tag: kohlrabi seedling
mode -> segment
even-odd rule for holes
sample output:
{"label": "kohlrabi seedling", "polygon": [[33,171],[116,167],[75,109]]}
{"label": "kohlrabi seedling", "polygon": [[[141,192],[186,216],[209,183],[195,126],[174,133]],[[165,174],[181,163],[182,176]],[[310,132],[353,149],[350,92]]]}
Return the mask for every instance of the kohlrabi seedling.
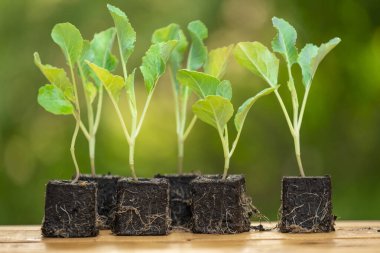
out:
{"label": "kohlrabi seedling", "polygon": [[[125,13],[118,8],[111,5],[107,5],[115,25],[120,57],[123,73],[123,77],[118,75],[112,74],[108,69],[101,66],[98,62],[91,61],[86,61],[96,76],[101,82],[105,88],[115,109],[123,130],[126,139],[129,145],[129,163],[133,179],[137,180],[134,163],[134,155],[136,138],[140,132],[144,119],[155,89],[158,80],[163,74],[172,50],[176,45],[176,41],[170,41],[162,43],[156,43],[152,44],[142,59],[142,63],[140,70],[143,76],[146,89],[148,94],[141,115],[138,113],[134,86],[135,70],[128,74],[127,69],[127,62],[134,49],[136,38],[136,34]],[[130,116],[130,122],[131,126],[129,130],[118,105],[118,101],[124,87],[126,92],[128,100]]]}
{"label": "kohlrabi seedling", "polygon": [[[92,176],[96,175],[95,166],[95,137],[99,126],[102,107],[103,93],[103,89],[98,80],[92,76],[88,68],[84,63],[85,60],[90,60],[112,71],[116,66],[117,61],[110,53],[115,36],[115,29],[111,28],[95,35],[92,41],[83,40],[79,30],[71,24],[67,23],[58,24],[53,28],[52,35],[53,41],[59,45],[65,55],[68,66],[70,70],[71,80],[68,77],[64,69],[42,64],[38,53],[33,54],[35,63],[50,83],[40,88],[38,98],[39,104],[51,113],[65,115],[69,114],[73,115],[77,123],[71,143],[71,152],[76,170],[76,175],[74,182],[78,180],[79,174],[79,168],[75,156],[75,144],[77,135],[80,127],[89,143],[89,152]],[[84,91],[87,109],[88,125],[88,130],[81,120],[81,113],[78,95],[78,90],[76,78],[76,74],[79,75]],[[93,105],[98,94],[97,103],[95,113]]]}
{"label": "kohlrabi seedling", "polygon": [[[227,80],[221,81],[217,78],[208,74],[204,73],[186,70],[179,70],[177,76],[179,83],[188,87],[200,98],[193,106],[193,112],[199,119],[212,126],[216,129],[220,138],[222,144],[224,156],[224,170],[222,179],[226,179],[231,158],[236,148],[247,114],[254,103],[261,97],[269,94],[277,89],[277,86],[265,89],[253,97],[246,100],[239,108],[235,115],[234,122],[237,134],[230,148],[229,140],[228,121],[232,118],[234,111],[231,101],[232,95],[232,90],[231,83]],[[220,72],[221,67],[213,64],[213,68],[216,72]]]}
{"label": "kohlrabi seedling", "polygon": [[[227,60],[232,50],[232,46],[220,48],[213,50],[208,54],[208,50],[203,41],[208,37],[208,32],[207,28],[200,20],[189,22],[187,29],[190,35],[191,41],[190,47],[188,51],[188,42],[180,26],[176,24],[171,24],[165,27],[156,30],[151,38],[153,43],[170,41],[171,40],[177,40],[178,42],[171,55],[169,62],[171,73],[171,80],[174,97],[177,140],[178,146],[178,173],[183,174],[184,147],[184,143],[197,120],[197,115],[193,116],[189,123],[187,123],[187,110],[189,97],[192,93],[188,86],[180,85],[176,77],[177,70],[185,67],[188,70],[195,71],[203,68],[205,72],[220,79],[224,74]],[[215,69],[216,65],[220,69]]]}
{"label": "kohlrabi seedling", "polygon": [[[300,131],[306,104],[312,81],[318,66],[324,58],[341,40],[340,38],[334,38],[318,47],[312,44],[306,44],[304,48],[299,52],[296,46],[297,32],[289,23],[282,19],[275,17],[272,20],[274,26],[278,32],[272,42],[272,47],[273,51],[282,55],[286,64],[289,79],[287,85],[291,95],[292,101],[293,119],[290,118],[288,111],[279,92],[275,89],[275,94],[278,100],[284,114],[292,136],[294,140],[295,152],[300,174],[303,178],[305,175],[301,161],[300,140]],[[278,86],[278,79],[279,59],[266,47],[258,42],[239,42],[234,53],[236,59],[241,65],[249,70],[256,75],[263,79],[272,87]],[[294,64],[298,64],[302,72],[302,82],[305,88],[301,106],[299,107],[298,93],[296,87],[293,76],[292,68]]]}

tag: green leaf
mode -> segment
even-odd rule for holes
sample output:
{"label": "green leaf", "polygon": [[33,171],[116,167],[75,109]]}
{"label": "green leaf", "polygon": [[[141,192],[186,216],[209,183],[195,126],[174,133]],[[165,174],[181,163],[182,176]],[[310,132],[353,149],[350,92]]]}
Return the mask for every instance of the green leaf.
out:
{"label": "green leaf", "polygon": [[152,43],[166,42],[172,40],[177,40],[178,42],[176,46],[173,50],[171,54],[170,61],[171,68],[173,73],[176,73],[178,69],[180,69],[182,64],[183,58],[184,60],[186,50],[188,46],[188,42],[183,32],[180,28],[178,24],[171,24],[167,26],[159,29],[158,29],[153,33],[152,38]]}
{"label": "green leaf", "polygon": [[111,74],[107,69],[98,66],[88,61],[86,61],[86,62],[94,72],[99,79],[102,83],[109,94],[117,101],[118,101],[120,94],[121,91],[124,87],[124,79],[120,76]]}
{"label": "green leaf", "polygon": [[108,3],[107,7],[110,12],[114,22],[117,33],[119,45],[124,62],[127,62],[134,49],[135,45],[136,38],[136,34],[125,13],[118,8],[109,4]]}
{"label": "green leaf", "polygon": [[47,65],[42,64],[38,53],[36,51],[34,54],[34,62],[36,65],[47,79],[50,83],[55,85],[62,90],[66,98],[70,100],[70,101],[74,101],[75,97],[74,94],[73,87],[64,69],[63,68],[59,68],[46,64]]}
{"label": "green leaf", "polygon": [[65,96],[63,92],[60,88],[53,84],[47,84],[39,89],[38,96],[38,103],[47,111],[54,114],[59,115],[66,115],[71,114],[74,112],[74,108],[72,104]]}
{"label": "green leaf", "polygon": [[114,71],[117,65],[117,60],[115,56],[111,52],[116,34],[116,30],[113,27],[103,31],[95,34],[90,44],[91,49],[93,53],[94,57],[93,59],[86,59],[97,65],[105,68],[110,71]]}
{"label": "green leaf", "polygon": [[207,28],[201,21],[197,20],[189,23],[187,27],[191,37],[192,41],[189,53],[188,59],[187,68],[191,70],[197,70],[203,66],[207,59],[207,48],[204,44],[203,40],[207,38],[208,36],[208,32]]}
{"label": "green leaf", "polygon": [[142,65],[140,66],[140,70],[143,76],[146,89],[148,93],[152,92],[160,76],[164,74],[166,66],[166,63],[169,59],[171,52],[176,45],[176,41],[170,41],[166,42],[152,44],[145,54],[145,55],[142,59]]}
{"label": "green leaf", "polygon": [[56,25],[55,25],[52,31],[51,35],[54,42],[59,45],[63,52],[66,58],[68,64],[73,66],[80,57],[81,55],[83,44],[83,39],[79,30],[73,25],[69,23],[61,23]]}
{"label": "green leaf", "polygon": [[229,100],[231,100],[232,96],[232,89],[231,82],[228,80],[222,80],[224,81],[220,82],[219,86],[217,87],[216,94],[217,95],[221,96]]}
{"label": "green leaf", "polygon": [[234,53],[235,58],[239,64],[246,68],[256,75],[264,79],[269,85],[273,87],[277,85],[279,62],[278,58],[265,46],[258,42],[239,42],[235,48]]}
{"label": "green leaf", "polygon": [[272,47],[273,51],[282,54],[285,60],[288,64],[290,66],[297,62],[298,55],[298,51],[296,47],[297,33],[293,26],[291,26],[287,21],[273,16],[272,21],[273,25],[277,30],[278,32],[272,42]]}
{"label": "green leaf", "polygon": [[188,87],[197,94],[200,98],[204,98],[209,95],[216,95],[216,92],[220,82],[218,79],[210,75],[204,73],[182,69],[177,72],[177,79],[179,83]]}
{"label": "green leaf", "polygon": [[91,104],[92,104],[96,97],[97,93],[97,89],[95,85],[91,82],[87,82],[85,85],[85,91],[88,97]]}
{"label": "green leaf", "polygon": [[271,93],[279,87],[279,84],[278,86],[267,88],[263,90],[257,94],[255,96],[248,99],[240,106],[235,116],[234,121],[236,129],[239,133],[241,131],[245,121],[247,115],[249,111],[255,102],[260,98]]}
{"label": "green leaf", "polygon": [[333,48],[340,43],[341,39],[339,38],[334,38],[326,43],[322,44],[318,47],[312,44],[307,44],[301,51],[298,58],[298,63],[300,66],[302,71],[303,81],[304,86],[307,88],[311,85],[311,82],[320,63],[324,58]]}
{"label": "green leaf", "polygon": [[231,45],[227,47],[223,47],[212,50],[209,52],[207,61],[204,67],[204,72],[213,76],[219,79],[220,79],[224,76],[229,57],[232,51],[233,47],[233,45]]}
{"label": "green leaf", "polygon": [[203,121],[208,124],[216,128],[220,132],[222,132],[225,126],[232,116],[234,111],[233,106],[229,100],[223,97],[216,95],[210,95],[203,99],[197,101],[193,106],[193,111],[196,116]]}

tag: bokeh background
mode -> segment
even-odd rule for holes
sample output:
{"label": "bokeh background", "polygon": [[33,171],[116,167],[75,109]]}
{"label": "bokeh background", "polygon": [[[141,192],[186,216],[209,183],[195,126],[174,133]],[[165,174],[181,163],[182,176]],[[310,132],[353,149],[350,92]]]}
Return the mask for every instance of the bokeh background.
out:
{"label": "bokeh background", "polygon": [[[209,38],[206,43],[209,49],[238,42],[259,40],[268,46],[275,33],[271,23],[271,16],[282,17],[290,22],[298,30],[298,48],[309,42],[320,44],[338,35],[343,41],[321,64],[314,81],[305,115],[301,137],[304,167],[308,175],[332,175],[334,212],[342,219],[379,219],[380,201],[380,152],[380,7],[377,1],[329,0],[315,1],[294,0],[286,1],[262,0],[195,0],[191,1],[179,0],[132,0],[116,1],[108,0],[126,12],[137,33],[137,43],[135,51],[128,64],[130,69],[140,65],[142,56],[150,43],[150,36],[155,29],[174,22],[185,28],[190,20],[200,19],[209,27]],[[71,22],[79,28],[85,38],[91,39],[93,34],[112,26],[112,20],[107,10],[105,1],[61,0],[0,0],[0,224],[40,224],[43,215],[45,183],[50,179],[69,179],[74,171],[69,151],[70,140],[75,125],[72,116],[54,116],[44,111],[36,102],[37,90],[47,82],[33,63],[33,51],[39,51],[43,62],[58,66],[65,66],[63,55],[50,38],[51,27],[60,22]],[[291,137],[281,110],[273,95],[259,101],[249,115],[236,152],[232,159],[230,173],[245,173],[247,182],[247,187],[254,200],[254,204],[271,219],[275,221],[280,202],[280,182],[283,175],[298,175]],[[169,79],[166,75],[159,84],[137,144],[136,157],[137,172],[139,176],[150,177],[157,173],[174,173],[176,169],[176,141],[173,102]],[[97,140],[97,169],[99,173],[112,173],[128,176],[128,147],[109,99],[105,96],[105,106]],[[198,122],[186,144],[185,167],[187,171],[199,171],[203,173],[221,173],[223,166],[223,153],[216,131],[206,124]],[[233,102],[236,108],[248,97],[265,88],[266,84],[238,65],[232,57],[226,78],[232,81],[234,90]],[[89,172],[88,148],[84,137],[80,135],[77,146],[78,159],[83,172]],[[138,75],[137,89],[140,105],[145,98],[141,75]],[[289,105],[288,89],[283,85],[281,91]],[[285,71],[282,66],[280,81],[284,84],[286,79]],[[298,81],[300,73],[297,69]]]}

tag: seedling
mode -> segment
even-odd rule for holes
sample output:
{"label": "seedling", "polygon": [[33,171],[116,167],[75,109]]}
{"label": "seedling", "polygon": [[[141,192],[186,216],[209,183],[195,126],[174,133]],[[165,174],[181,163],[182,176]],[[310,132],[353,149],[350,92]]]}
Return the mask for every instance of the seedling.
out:
{"label": "seedling", "polygon": [[[193,112],[199,119],[212,126],[216,129],[220,138],[222,144],[224,156],[224,170],[222,179],[226,179],[230,163],[230,160],[236,148],[247,114],[255,102],[261,97],[269,94],[277,89],[277,86],[272,87],[265,89],[254,96],[246,100],[239,108],[235,115],[234,122],[237,134],[230,148],[229,141],[228,121],[232,118],[234,111],[231,101],[232,95],[232,90],[231,83],[227,80],[221,81],[215,77],[205,73],[186,70],[178,70],[177,78],[181,84],[190,88],[200,98],[193,106]],[[213,64],[213,65],[218,73],[221,67]]]}
{"label": "seedling", "polygon": [[[118,75],[113,74],[107,69],[100,66],[97,62],[91,61],[86,61],[89,66],[104,86],[109,96],[114,107],[122,127],[126,139],[129,145],[129,164],[132,174],[133,179],[137,180],[134,163],[134,155],[136,138],[139,134],[159,78],[162,76],[165,71],[166,65],[172,50],[176,45],[176,41],[170,41],[162,43],[155,43],[150,46],[142,60],[142,64],[140,70],[143,76],[145,85],[147,92],[147,97],[141,115],[138,114],[134,84],[135,70],[128,74],[126,65],[130,56],[134,50],[136,38],[136,34],[125,13],[118,8],[111,5],[107,5],[109,11],[113,19],[115,26],[121,63],[123,72],[123,77]],[[124,88],[127,95],[129,107],[131,127],[128,129],[118,104],[119,98]]]}
{"label": "seedling", "polygon": [[[272,46],[273,52],[278,53],[282,55],[286,64],[289,79],[287,85],[291,95],[292,103],[293,119],[291,120],[290,116],[281,96],[277,90],[274,91],[285,117],[294,141],[295,152],[300,174],[303,178],[305,175],[301,159],[300,142],[300,131],[307,101],[312,81],[316,71],[320,63],[324,58],[336,45],[340,43],[341,39],[337,38],[332,39],[326,43],[320,45],[319,47],[312,44],[306,44],[299,54],[296,45],[297,34],[295,29],[286,21],[275,16],[272,20],[273,26],[277,29],[277,33],[272,42]],[[272,87],[278,86],[278,79],[279,59],[266,47],[259,42],[240,42],[235,49],[234,54],[238,63],[249,70],[254,74],[260,77]],[[299,107],[298,93],[293,76],[292,68],[296,63],[300,66],[302,73],[302,82],[305,88],[301,106]]]}

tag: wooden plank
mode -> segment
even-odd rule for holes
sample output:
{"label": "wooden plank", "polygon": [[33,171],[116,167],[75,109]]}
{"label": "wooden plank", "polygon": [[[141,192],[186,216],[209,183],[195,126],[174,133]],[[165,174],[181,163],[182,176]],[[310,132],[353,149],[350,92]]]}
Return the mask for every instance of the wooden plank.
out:
{"label": "wooden plank", "polygon": [[[338,221],[336,227],[336,231],[331,233],[305,234],[283,234],[274,230],[263,232],[254,231],[235,235],[206,235],[194,234],[186,232],[176,231],[167,236],[114,236],[108,231],[102,231],[98,237],[90,238],[65,239],[57,238],[41,238],[39,226],[0,226],[0,252],[57,252],[69,250],[73,252],[116,252],[128,250],[128,252],[150,252],[159,250],[166,252],[187,252],[195,250],[202,252],[292,252],[320,252],[324,251],[349,253],[354,252],[380,252],[380,221]],[[273,227],[273,224],[265,223],[265,227]]]}

